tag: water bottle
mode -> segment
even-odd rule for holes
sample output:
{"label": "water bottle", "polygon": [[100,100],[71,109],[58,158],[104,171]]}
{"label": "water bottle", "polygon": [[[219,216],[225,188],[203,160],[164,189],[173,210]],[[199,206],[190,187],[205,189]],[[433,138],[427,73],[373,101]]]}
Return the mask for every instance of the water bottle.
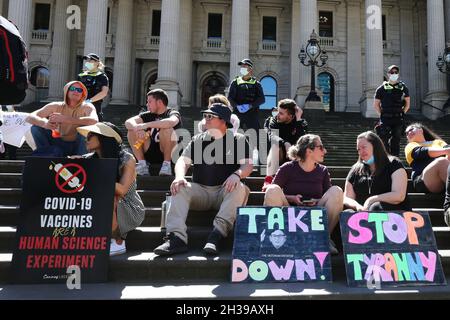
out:
{"label": "water bottle", "polygon": [[252,160],[253,158],[253,165],[256,165],[254,166],[258,165],[259,156],[258,149],[255,148],[253,151]]}
{"label": "water bottle", "polygon": [[162,203],[161,214],[161,221],[160,226],[161,232],[165,237],[166,233],[166,216],[169,211],[171,203],[171,194],[172,193],[168,192],[166,194],[166,200]]}

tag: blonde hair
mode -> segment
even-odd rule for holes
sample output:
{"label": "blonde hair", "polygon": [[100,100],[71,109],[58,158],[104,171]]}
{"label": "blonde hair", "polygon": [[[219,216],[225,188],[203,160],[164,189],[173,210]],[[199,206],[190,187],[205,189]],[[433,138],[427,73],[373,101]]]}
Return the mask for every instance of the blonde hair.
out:
{"label": "blonde hair", "polygon": [[305,161],[306,159],[306,153],[307,149],[313,149],[316,147],[315,142],[320,139],[320,136],[312,134],[306,134],[298,139],[297,143],[293,146],[290,147],[288,151],[288,157],[293,160],[298,160]]}
{"label": "blonde hair", "polygon": [[217,95],[210,96],[208,100],[208,109],[212,104],[217,103],[221,103],[225,105],[231,109],[231,104],[227,97],[221,94],[215,94]]}

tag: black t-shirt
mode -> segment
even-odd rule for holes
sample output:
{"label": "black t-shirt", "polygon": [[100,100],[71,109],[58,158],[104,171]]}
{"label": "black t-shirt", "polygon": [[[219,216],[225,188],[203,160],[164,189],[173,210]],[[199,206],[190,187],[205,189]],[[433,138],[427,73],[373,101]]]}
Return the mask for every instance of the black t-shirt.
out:
{"label": "black t-shirt", "polygon": [[[385,168],[383,172],[376,176],[371,176],[370,170],[368,165],[364,165],[364,173],[362,174],[357,173],[354,166],[350,171],[346,179],[353,187],[356,197],[356,201],[362,205],[370,196],[372,196],[391,192],[392,182],[392,174],[399,169],[404,168],[403,164],[398,159],[394,158]],[[408,196],[406,196],[403,202],[397,205],[405,210],[410,210]]]}
{"label": "black t-shirt", "polygon": [[[96,73],[88,73],[86,72],[79,75],[78,80],[82,82],[88,90],[88,94],[87,98],[90,99],[102,91],[103,86],[109,87],[109,80],[106,74],[100,71]],[[103,100],[100,100],[95,103],[100,102]]]}
{"label": "black t-shirt", "polygon": [[222,185],[231,174],[240,168],[239,160],[250,159],[250,146],[247,139],[244,135],[238,133],[234,134],[231,130],[227,130],[226,135],[220,139],[214,139],[207,131],[194,136],[185,149],[182,155],[192,160],[193,166],[193,182],[208,186],[217,186]]}
{"label": "black t-shirt", "polygon": [[406,85],[402,81],[394,85],[384,82],[381,86],[376,89],[375,98],[381,101],[382,114],[387,113],[395,114],[402,113],[402,109],[404,105],[404,97],[409,97],[409,90]]}
{"label": "black t-shirt", "polygon": [[[167,119],[173,116],[176,116],[179,120],[178,124],[173,128],[175,130],[181,128],[182,123],[181,121],[181,117],[180,113],[176,110],[169,108],[167,108],[165,112],[161,114],[156,114],[149,111],[144,112],[139,115],[143,122],[145,123]],[[151,137],[151,146],[153,146],[159,150],[159,132],[160,130],[156,128],[152,128],[147,130],[150,133]]]}
{"label": "black t-shirt", "polygon": [[[265,122],[264,126],[267,130],[270,139],[279,140],[279,142],[287,142],[291,144],[291,145],[295,145],[299,138],[307,133],[307,127],[308,125],[305,119],[301,119],[298,121],[295,119],[289,123],[281,123],[277,121],[275,117],[269,117]],[[278,135],[275,135],[273,130],[278,130]]]}

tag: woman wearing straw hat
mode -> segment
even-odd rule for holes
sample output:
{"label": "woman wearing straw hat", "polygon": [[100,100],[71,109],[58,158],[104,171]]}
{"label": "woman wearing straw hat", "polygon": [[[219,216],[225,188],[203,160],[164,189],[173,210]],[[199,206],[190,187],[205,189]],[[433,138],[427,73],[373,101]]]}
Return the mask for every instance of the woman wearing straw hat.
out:
{"label": "woman wearing straw hat", "polygon": [[136,161],[133,155],[122,148],[122,136],[119,129],[114,125],[108,122],[100,122],[94,125],[76,128],[81,135],[86,136],[86,147],[91,153],[83,156],[86,158],[115,158],[119,160],[115,192],[111,245],[110,250],[110,256],[126,253],[125,240],[128,232],[132,231],[143,222],[145,214],[145,208],[142,200],[136,190],[136,170],[135,165]]}

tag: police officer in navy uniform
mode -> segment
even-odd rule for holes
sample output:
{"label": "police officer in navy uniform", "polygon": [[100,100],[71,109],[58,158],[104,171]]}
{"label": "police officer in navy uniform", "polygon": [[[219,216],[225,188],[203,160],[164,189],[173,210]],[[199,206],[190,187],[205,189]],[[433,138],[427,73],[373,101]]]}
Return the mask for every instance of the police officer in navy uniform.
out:
{"label": "police officer in navy uniform", "polygon": [[85,67],[85,71],[79,74],[78,79],[80,81],[85,85],[88,91],[88,96],[86,102],[90,102],[94,105],[98,115],[99,121],[103,121],[103,115],[101,107],[104,98],[108,95],[109,89],[109,80],[106,74],[103,72],[104,66],[100,59],[98,55],[94,53],[90,53],[82,58],[86,61],[84,65]]}
{"label": "police officer in navy uniform", "polygon": [[228,98],[233,108],[234,112],[240,120],[240,125],[246,129],[255,129],[259,140],[259,131],[260,127],[259,120],[259,106],[265,102],[265,98],[262,87],[260,82],[253,77],[253,62],[249,59],[244,59],[237,64],[241,67],[240,72],[241,76],[236,77],[232,82],[229,89]]}
{"label": "police officer in navy uniform", "polygon": [[388,69],[387,75],[388,77],[388,81],[384,81],[382,85],[377,88],[375,95],[374,108],[381,118],[375,128],[376,132],[382,140],[388,152],[393,155],[398,157],[400,153],[400,141],[402,133],[404,129],[404,116],[408,111],[410,107],[410,98],[409,91],[405,83],[399,80],[399,67],[396,65],[391,65]]}

